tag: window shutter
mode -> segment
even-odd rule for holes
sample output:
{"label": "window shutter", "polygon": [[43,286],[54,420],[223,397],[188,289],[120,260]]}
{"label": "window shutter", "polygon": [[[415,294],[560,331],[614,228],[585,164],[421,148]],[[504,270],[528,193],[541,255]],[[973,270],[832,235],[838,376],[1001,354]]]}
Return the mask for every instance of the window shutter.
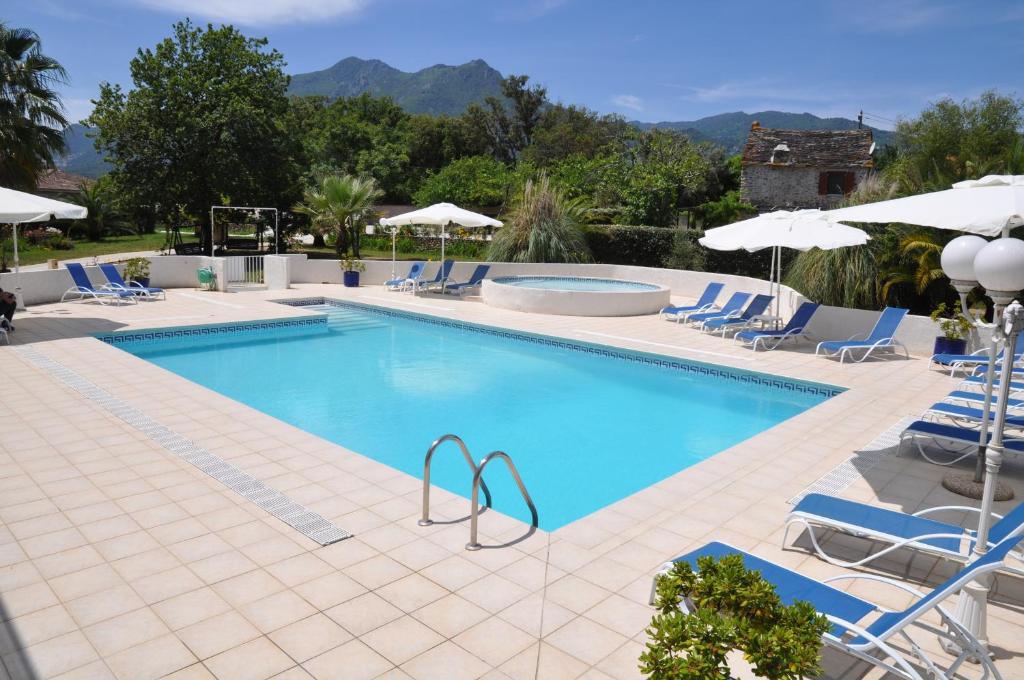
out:
{"label": "window shutter", "polygon": [[828,191],[828,173],[824,172],[819,173],[818,192],[819,195],[826,195]]}
{"label": "window shutter", "polygon": [[843,180],[843,194],[848,195],[854,191],[855,185],[855,172],[845,172]]}

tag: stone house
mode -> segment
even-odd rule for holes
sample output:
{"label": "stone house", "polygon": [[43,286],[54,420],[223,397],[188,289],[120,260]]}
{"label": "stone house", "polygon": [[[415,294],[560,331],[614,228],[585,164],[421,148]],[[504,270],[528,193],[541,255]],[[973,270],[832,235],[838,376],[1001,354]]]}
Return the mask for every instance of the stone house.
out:
{"label": "stone house", "polygon": [[83,176],[71,173],[58,169],[51,169],[40,178],[33,193],[45,197],[57,200],[68,201],[78,195],[83,185],[91,185],[95,181]]}
{"label": "stone house", "polygon": [[834,208],[874,170],[873,154],[875,149],[871,129],[806,131],[763,128],[756,122],[752,125],[741,159],[741,199],[764,211],[783,209],[820,208]]}

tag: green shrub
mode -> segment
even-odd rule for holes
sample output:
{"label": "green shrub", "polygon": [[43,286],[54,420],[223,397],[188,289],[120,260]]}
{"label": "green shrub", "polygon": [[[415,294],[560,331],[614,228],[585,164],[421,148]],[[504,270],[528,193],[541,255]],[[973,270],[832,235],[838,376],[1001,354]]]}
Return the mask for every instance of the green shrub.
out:
{"label": "green shrub", "polygon": [[[740,555],[729,555],[717,561],[710,557],[697,558],[698,572],[685,562],[675,562],[671,571],[657,579],[657,612],[646,632],[650,640],[639,661],[640,670],[654,680],[730,680],[732,676],[727,661],[728,652],[739,651],[758,676],[772,680],[797,680],[819,674],[821,638],[831,624],[808,603],[798,601],[789,606],[783,605],[772,585],[757,572],[746,569]],[[692,604],[693,612],[683,612],[680,607],[684,601]]]}
{"label": "green shrub", "polygon": [[583,227],[583,232],[595,262],[601,263],[630,265],[650,267],[664,267],[678,233],[676,229],[643,226],[607,225],[589,225]]}

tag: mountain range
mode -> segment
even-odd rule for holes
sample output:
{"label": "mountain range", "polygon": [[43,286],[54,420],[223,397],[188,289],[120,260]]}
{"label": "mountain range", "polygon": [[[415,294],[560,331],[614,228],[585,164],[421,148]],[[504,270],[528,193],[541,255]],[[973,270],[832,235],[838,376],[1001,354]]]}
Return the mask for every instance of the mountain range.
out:
{"label": "mountain range", "polygon": [[[501,96],[502,74],[480,58],[457,66],[435,65],[412,73],[401,71],[377,59],[365,60],[350,56],[323,70],[292,75],[289,94],[298,96],[319,95],[332,99],[355,96],[367,92],[375,96],[389,96],[410,113],[460,115],[470,103],[483,101],[488,96]],[[656,127],[678,130],[699,141],[708,141],[720,145],[731,155],[742,149],[752,123],[757,120],[763,127],[802,130],[854,130],[859,123],[847,118],[822,118],[809,113],[793,113],[777,111],[761,111],[752,113],[740,112],[724,113],[689,121],[667,121],[654,123],[635,121],[630,123],[641,129]],[[67,171],[95,178],[109,167],[93,148],[91,139],[85,136],[86,128],[76,123],[66,133],[68,152],[59,165]],[[872,128],[876,142],[880,147],[891,140],[892,132]]]}

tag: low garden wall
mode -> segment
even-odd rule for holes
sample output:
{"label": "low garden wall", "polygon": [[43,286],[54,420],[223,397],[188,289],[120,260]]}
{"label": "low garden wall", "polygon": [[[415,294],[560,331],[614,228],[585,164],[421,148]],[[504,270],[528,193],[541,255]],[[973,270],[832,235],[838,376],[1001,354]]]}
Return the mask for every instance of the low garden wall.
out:
{"label": "low garden wall", "polygon": [[[720,300],[736,291],[774,293],[768,281],[749,277],[702,272],[611,264],[565,264],[491,263],[489,277],[524,275],[578,276],[621,279],[668,286],[676,298],[697,298],[709,282],[718,281],[726,285]],[[309,259],[304,255],[268,256],[266,267],[268,289],[282,289],[293,283],[341,284],[341,270],[337,260]],[[807,331],[814,339],[835,339],[846,338],[870,329],[877,317],[877,312],[825,306],[817,312]],[[204,256],[151,256],[151,285],[167,288],[193,288],[197,287],[196,270],[201,267],[223,264],[222,259]],[[56,270],[34,270],[21,272],[22,299],[26,305],[56,302],[72,283],[67,271],[63,268]],[[930,356],[937,331],[936,324],[926,317],[910,315],[900,328],[897,338],[908,346],[913,355]],[[361,278],[362,285],[378,285],[392,277],[392,262],[375,260],[365,262],[366,269]],[[779,304],[781,316],[786,319],[805,298],[787,286],[782,286]],[[457,262],[452,275],[455,280],[467,280],[478,263]],[[14,273],[0,274],[0,287],[11,291],[17,286]],[[106,280],[97,267],[85,267],[94,284],[102,285]],[[399,262],[394,266],[398,276],[404,276],[409,270],[409,262]],[[427,278],[432,277],[438,268],[438,262],[427,265]],[[977,348],[983,339],[976,337],[972,346]]]}

